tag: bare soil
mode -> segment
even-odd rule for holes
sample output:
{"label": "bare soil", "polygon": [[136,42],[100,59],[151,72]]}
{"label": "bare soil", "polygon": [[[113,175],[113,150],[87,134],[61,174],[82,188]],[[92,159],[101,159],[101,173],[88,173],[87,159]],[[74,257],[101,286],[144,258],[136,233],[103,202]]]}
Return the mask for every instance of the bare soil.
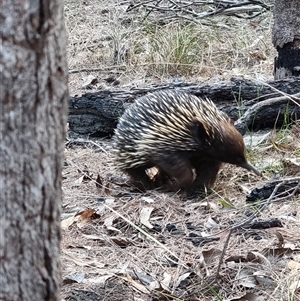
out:
{"label": "bare soil", "polygon": [[[257,144],[255,135],[248,135],[247,140],[249,161],[264,173],[259,177],[240,168],[225,164],[220,172],[213,191],[193,198],[186,198],[178,192],[151,191],[137,192],[127,185],[126,176],[114,169],[111,139],[85,139],[84,143],[66,142],[63,177],[62,248],[62,299],[67,300],[120,300],[299,300],[300,274],[300,196],[269,203],[254,221],[274,221],[275,227],[251,228],[246,224],[230,232],[232,225],[245,222],[259,207],[246,202],[246,195],[253,189],[276,177],[300,177],[300,123],[276,131],[269,131],[259,135],[260,140],[267,133],[267,137]],[[87,1],[65,0],[65,12],[68,35],[68,58],[70,71],[69,86],[71,95],[77,95],[87,92],[81,86],[90,74],[95,78],[88,91],[143,86],[148,83],[172,81],[177,75],[182,80],[195,81],[215,81],[233,76],[245,76],[265,78],[271,78],[274,51],[270,43],[270,15],[254,21],[226,20],[233,23],[242,22],[238,27],[232,27],[232,31],[217,29],[214,35],[220,35],[219,44],[209,45],[202,50],[210,56],[202,54],[202,62],[194,61],[190,66],[190,73],[179,64],[175,69],[159,69],[161,61],[149,60],[150,54],[143,47],[136,49],[138,43],[151,39],[140,29],[146,25],[141,22],[139,12],[126,13],[127,1],[91,0]],[[130,55],[116,62],[114,55],[122,49],[128,49]],[[177,26],[158,27],[154,30],[166,33]],[[234,49],[233,44],[242,39],[245,47]],[[254,51],[265,53],[262,60],[250,54]],[[202,33],[213,34],[212,28],[201,28]],[[254,46],[250,47],[259,36],[263,36]],[[148,20],[148,29],[154,20]]]}

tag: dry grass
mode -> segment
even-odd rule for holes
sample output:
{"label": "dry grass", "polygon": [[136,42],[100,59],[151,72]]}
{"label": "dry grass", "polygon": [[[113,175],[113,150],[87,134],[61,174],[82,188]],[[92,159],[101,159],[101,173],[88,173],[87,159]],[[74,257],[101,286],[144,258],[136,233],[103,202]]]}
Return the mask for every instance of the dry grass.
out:
{"label": "dry grass", "polygon": [[65,12],[69,43],[68,50],[69,70],[99,69],[95,72],[81,72],[70,75],[70,89],[72,95],[77,93],[84,77],[90,73],[95,75],[99,81],[98,89],[105,87],[105,78],[113,76],[119,80],[122,86],[141,86],[149,82],[170,80],[174,77],[179,77],[184,80],[202,81],[207,80],[227,79],[233,76],[246,76],[264,78],[268,78],[272,75],[274,51],[271,41],[270,33],[272,19],[270,15],[265,15],[257,19],[248,21],[230,18],[225,19],[220,18],[216,20],[216,27],[197,24],[185,24],[173,22],[160,26],[157,21],[151,17],[144,19],[143,13],[132,12],[126,13],[128,3],[123,1],[86,1],[68,0],[65,4]]}
{"label": "dry grass", "polygon": [[[110,179],[119,176],[121,181],[125,177],[114,170],[111,155],[111,140],[95,140],[99,147],[89,143],[66,146],[63,188],[64,195],[62,220],[71,222],[63,227],[62,252],[63,279],[62,294],[66,300],[252,300],[272,300],[297,301],[293,288],[299,280],[300,245],[299,196],[286,202],[272,203],[259,215],[260,219],[279,218],[284,227],[264,229],[241,228],[233,233],[220,268],[220,279],[216,282],[216,272],[231,225],[244,220],[255,208],[245,202],[246,193],[277,174],[284,176],[300,176],[300,171],[295,162],[300,156],[300,124],[291,129],[284,129],[272,134],[257,147],[253,137],[251,150],[247,153],[251,163],[264,172],[264,177],[260,178],[234,166],[225,165],[220,173],[213,193],[194,199],[186,199],[175,192],[150,191],[146,193],[133,193],[130,188],[113,184]],[[125,12],[127,1],[89,1],[65,0],[66,22],[69,36],[68,57],[70,70],[90,69],[97,68],[97,72],[81,72],[70,75],[70,94],[81,94],[81,83],[88,74],[92,74],[99,80],[96,89],[106,88],[108,84],[104,79],[111,76],[118,79],[122,88],[129,86],[143,86],[149,82],[172,81],[176,76],[184,80],[197,81],[226,79],[232,76],[247,76],[265,78],[271,77],[274,52],[270,40],[270,16],[263,16],[260,20],[248,21],[229,19],[219,21],[231,28],[210,27],[172,23],[160,26],[150,19],[141,23],[141,14]],[[100,187],[95,184],[98,174],[102,181]]]}

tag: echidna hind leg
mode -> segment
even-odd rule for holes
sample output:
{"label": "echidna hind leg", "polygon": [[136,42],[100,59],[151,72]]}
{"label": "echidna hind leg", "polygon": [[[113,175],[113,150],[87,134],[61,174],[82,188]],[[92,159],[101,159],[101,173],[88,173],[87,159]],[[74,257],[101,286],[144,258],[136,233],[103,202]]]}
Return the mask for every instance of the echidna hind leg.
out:
{"label": "echidna hind leg", "polygon": [[156,188],[163,187],[169,182],[170,178],[168,174],[161,169],[158,169],[158,170],[157,174],[153,177],[152,181]]}
{"label": "echidna hind leg", "polygon": [[135,186],[139,189],[143,190],[155,188],[152,186],[154,186],[153,183],[149,177],[146,173],[146,168],[142,166],[142,167],[135,168],[129,169],[124,170],[124,172],[128,174],[130,176],[131,180]]}

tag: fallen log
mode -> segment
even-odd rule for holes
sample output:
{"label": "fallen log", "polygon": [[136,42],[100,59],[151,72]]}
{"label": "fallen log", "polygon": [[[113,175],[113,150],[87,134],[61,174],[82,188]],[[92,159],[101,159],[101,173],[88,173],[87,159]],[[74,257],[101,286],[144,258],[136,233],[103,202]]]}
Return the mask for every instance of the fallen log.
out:
{"label": "fallen log", "polygon": [[257,201],[262,204],[265,201],[272,202],[285,200],[291,198],[300,193],[300,177],[294,177],[292,178],[285,178],[277,180],[274,180],[264,184],[263,186],[253,189],[250,193],[246,198],[246,202],[253,202]]}
{"label": "fallen log", "polygon": [[[207,97],[213,100],[220,109],[225,112],[234,120],[239,131],[243,134],[248,130],[254,131],[265,128],[280,127],[285,123],[300,118],[300,93],[300,78],[288,78],[281,80],[265,83],[244,79],[236,79],[234,78],[227,82],[221,82],[205,84],[200,84],[180,82],[175,82],[150,86],[143,88],[134,88],[126,90],[107,90],[85,94],[80,97],[71,97],[69,104],[69,127],[70,133],[75,134],[95,136],[108,136],[112,135],[119,118],[123,113],[126,107],[132,103],[138,98],[149,92],[165,89],[174,89],[191,93],[199,97]],[[292,97],[282,96],[285,94],[296,94]]]}
{"label": "fallen log", "polygon": [[[263,128],[276,127],[281,127],[284,122],[288,124],[291,120],[295,120],[300,117],[299,113],[300,105],[300,93],[291,96],[287,96],[277,97],[261,101],[257,103],[252,106],[235,122],[235,126],[243,136],[247,130],[254,130]],[[257,125],[259,126],[257,129]]]}

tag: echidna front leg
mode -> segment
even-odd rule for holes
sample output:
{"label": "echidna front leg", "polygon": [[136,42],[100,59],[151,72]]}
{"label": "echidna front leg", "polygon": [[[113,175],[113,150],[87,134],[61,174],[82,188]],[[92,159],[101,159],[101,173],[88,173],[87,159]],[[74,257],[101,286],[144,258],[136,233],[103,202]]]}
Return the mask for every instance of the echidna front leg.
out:
{"label": "echidna front leg", "polygon": [[159,156],[153,159],[153,160],[156,166],[165,173],[171,178],[175,180],[178,184],[182,188],[191,186],[193,182],[194,177],[191,164],[189,160],[180,154],[167,154],[169,155]]}
{"label": "echidna front leg", "polygon": [[217,175],[222,164],[223,163],[217,160],[207,159],[203,159],[200,161],[193,162],[193,167],[195,168],[196,172],[196,178],[192,185],[194,189],[197,189],[212,188],[215,182]]}
{"label": "echidna front leg", "polygon": [[124,172],[128,174],[130,177],[134,185],[139,189],[144,190],[148,189],[152,189],[154,188],[154,184],[146,173],[146,170],[147,168],[143,166],[135,168],[133,168],[124,170]]}

